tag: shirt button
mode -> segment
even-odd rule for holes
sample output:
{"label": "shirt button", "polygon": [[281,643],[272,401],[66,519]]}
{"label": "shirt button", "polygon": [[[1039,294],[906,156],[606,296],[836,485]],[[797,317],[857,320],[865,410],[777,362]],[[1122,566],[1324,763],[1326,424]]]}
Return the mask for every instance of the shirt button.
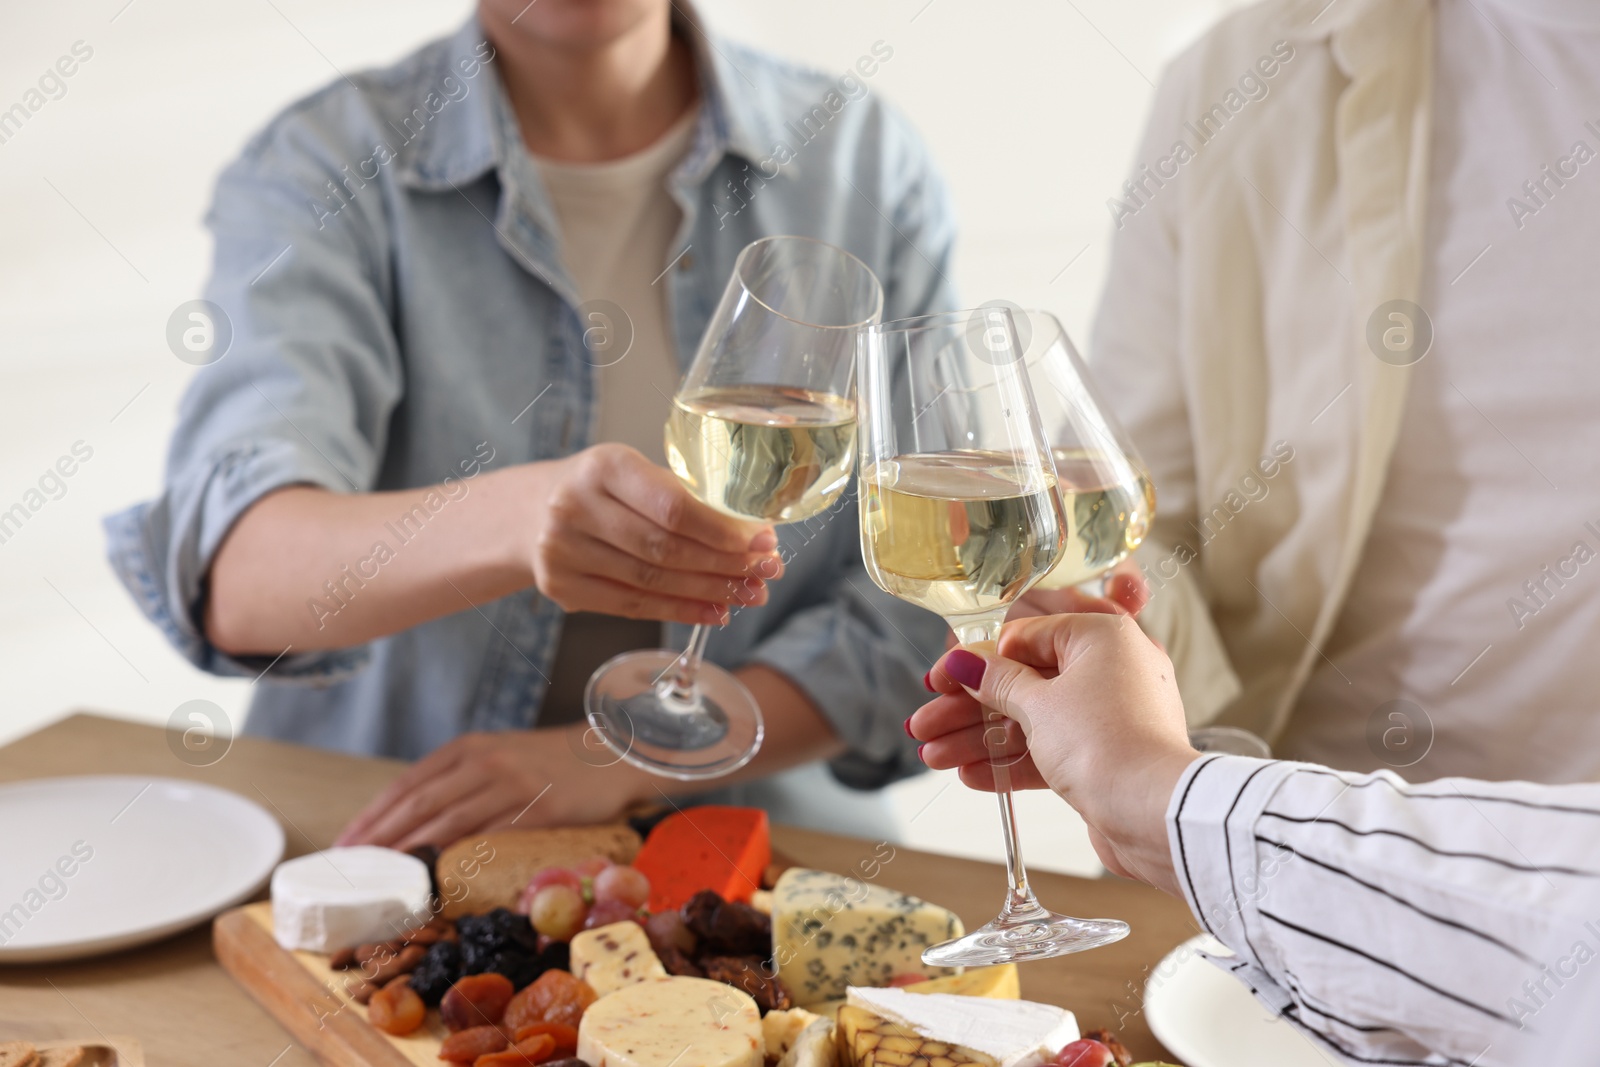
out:
{"label": "shirt button", "polygon": [[679,270],[685,272],[692,270],[694,263],[694,258],[691,253],[686,253],[680,258],[679,265]]}

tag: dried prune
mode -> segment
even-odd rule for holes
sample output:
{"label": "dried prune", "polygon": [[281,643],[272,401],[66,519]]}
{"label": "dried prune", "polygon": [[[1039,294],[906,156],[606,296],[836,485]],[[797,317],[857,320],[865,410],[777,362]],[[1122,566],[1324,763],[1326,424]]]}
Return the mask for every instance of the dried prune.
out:
{"label": "dried prune", "polygon": [[706,977],[741,989],[752,997],[763,1015],[772,1010],[785,1010],[792,1007],[792,999],[787,989],[771,970],[767,962],[759,957],[714,956],[702,958],[700,962]]}
{"label": "dried prune", "polygon": [[404,977],[394,980],[376,991],[370,999],[367,1009],[369,1022],[375,1027],[391,1035],[402,1036],[412,1032],[422,1025],[426,1014],[426,1007]]}
{"label": "dried prune", "polygon": [[767,956],[772,952],[772,933],[770,917],[743,903],[735,902],[722,902],[711,914],[702,950],[720,955],[744,956],[748,955]]}
{"label": "dried prune", "polygon": [[411,976],[411,986],[428,1006],[436,1006],[449,988],[462,974],[461,953],[459,943],[452,941],[440,941],[426,949],[424,957]]}
{"label": "dried prune", "polygon": [[671,946],[657,950],[657,955],[667,973],[671,975],[704,978],[706,973],[692,961],[686,954]]}
{"label": "dried prune", "polygon": [[500,1023],[514,992],[511,982],[500,974],[486,973],[462,976],[442,997],[439,1007],[443,1024],[452,1032],[478,1026],[492,1026]]}
{"label": "dried prune", "polygon": [[705,938],[709,936],[715,911],[725,902],[715,891],[703,890],[698,892],[682,905],[680,912],[686,926],[699,938]]}

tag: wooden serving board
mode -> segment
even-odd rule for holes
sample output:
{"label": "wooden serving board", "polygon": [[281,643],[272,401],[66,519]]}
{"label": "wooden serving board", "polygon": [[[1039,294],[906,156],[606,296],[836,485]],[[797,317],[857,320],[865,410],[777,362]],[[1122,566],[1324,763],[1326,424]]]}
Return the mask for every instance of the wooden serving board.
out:
{"label": "wooden serving board", "polygon": [[213,945],[220,965],[326,1067],[444,1067],[437,1055],[447,1032],[436,1010],[430,1010],[423,1028],[403,1038],[383,1033],[368,1022],[366,1009],[345,994],[345,983],[352,972],[332,971],[324,954],[282,949],[273,938],[271,904],[264,902],[238,907],[219,916],[213,925]]}

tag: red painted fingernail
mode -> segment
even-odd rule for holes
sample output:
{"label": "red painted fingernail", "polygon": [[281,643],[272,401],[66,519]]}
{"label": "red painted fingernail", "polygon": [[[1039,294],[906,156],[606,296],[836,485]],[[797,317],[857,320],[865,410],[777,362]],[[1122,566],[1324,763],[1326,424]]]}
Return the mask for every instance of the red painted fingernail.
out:
{"label": "red painted fingernail", "polygon": [[925,688],[930,692],[935,692],[937,691],[933,685],[931,679],[931,669],[927,672],[925,672],[923,683]]}
{"label": "red painted fingernail", "polygon": [[986,660],[964,649],[955,649],[946,656],[943,669],[946,674],[963,686],[970,689],[979,689],[986,669]]}
{"label": "red painted fingernail", "polygon": [[904,722],[903,726],[908,737],[915,739],[915,737],[910,727],[911,719],[909,716]]}
{"label": "red painted fingernail", "polygon": [[917,758],[926,765],[925,759],[923,756],[923,751],[927,744],[919,744],[917,751]]}

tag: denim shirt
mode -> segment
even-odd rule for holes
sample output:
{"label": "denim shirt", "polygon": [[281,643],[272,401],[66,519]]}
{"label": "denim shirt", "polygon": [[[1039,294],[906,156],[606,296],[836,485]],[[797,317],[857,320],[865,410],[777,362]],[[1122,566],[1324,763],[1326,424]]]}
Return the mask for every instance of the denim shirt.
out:
{"label": "denim shirt", "polygon": [[[563,261],[561,234],[535,165],[525,151],[489,46],[475,21],[387,69],[344,78],[279,114],[222,174],[208,218],[216,249],[206,297],[226,314],[233,336],[224,357],[198,371],[181,406],[159,497],[106,519],[111,563],[140,606],[189,661],[210,672],[260,677],[246,732],[358,753],[415,758],[465,731],[535,727],[564,614],[533,588],[351,649],[232,658],[209,643],[201,625],[209,564],[233,522],[268,491],[298,483],[349,493],[444,485],[423,507],[390,523],[382,541],[396,555],[485,470],[565,456],[592,444],[597,411],[595,358],[583,341],[590,320]],[[671,262],[661,264],[677,358],[687,365],[741,248],[758,237],[792,232],[835,243],[863,259],[884,282],[885,320],[951,308],[948,268],[954,234],[946,192],[914,131],[865,87],[893,50],[882,44],[844,77],[817,74],[705,34],[687,13],[678,31],[695,47],[702,96],[692,145],[668,182],[684,217]],[[725,666],[768,664],[803,689],[849,748],[833,769],[845,782],[870,787],[920,768],[900,723],[922,699],[921,674],[943,648],[943,622],[876,589],[861,562],[853,497],[811,521],[778,528],[787,569],[764,607],[742,609],[709,639],[708,658]],[[383,581],[377,554],[350,565]],[[327,576],[349,597],[361,594],[344,572]],[[688,628],[672,626],[668,635],[681,646]]]}

